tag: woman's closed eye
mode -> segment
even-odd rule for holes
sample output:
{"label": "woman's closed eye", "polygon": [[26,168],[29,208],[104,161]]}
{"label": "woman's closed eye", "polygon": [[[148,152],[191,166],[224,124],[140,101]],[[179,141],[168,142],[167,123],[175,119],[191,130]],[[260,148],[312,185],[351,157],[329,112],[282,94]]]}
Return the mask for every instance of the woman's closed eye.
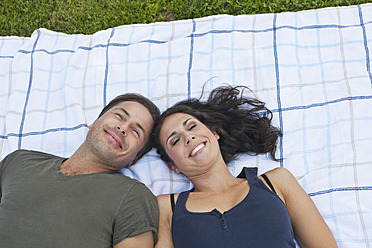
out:
{"label": "woman's closed eye", "polygon": [[196,127],[196,124],[192,124],[189,128],[189,131]]}
{"label": "woman's closed eye", "polygon": [[[179,139],[180,138],[176,138],[171,141],[171,145],[174,146],[178,143]],[[188,130],[190,131],[196,127],[196,124],[194,124],[190,126]]]}
{"label": "woman's closed eye", "polygon": [[175,139],[171,142],[172,146],[174,146],[178,143],[179,139],[178,137],[177,139]]}

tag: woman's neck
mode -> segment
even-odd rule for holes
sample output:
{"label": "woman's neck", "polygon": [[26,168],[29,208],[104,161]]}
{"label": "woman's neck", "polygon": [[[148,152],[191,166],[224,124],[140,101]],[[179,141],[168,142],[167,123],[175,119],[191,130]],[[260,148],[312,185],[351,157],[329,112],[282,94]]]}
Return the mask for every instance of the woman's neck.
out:
{"label": "woman's neck", "polygon": [[189,179],[193,184],[195,188],[194,192],[222,192],[227,190],[239,183],[241,180],[233,176],[227,167],[225,163],[219,163],[221,164],[216,164],[209,169],[209,170],[202,174],[189,177]]}

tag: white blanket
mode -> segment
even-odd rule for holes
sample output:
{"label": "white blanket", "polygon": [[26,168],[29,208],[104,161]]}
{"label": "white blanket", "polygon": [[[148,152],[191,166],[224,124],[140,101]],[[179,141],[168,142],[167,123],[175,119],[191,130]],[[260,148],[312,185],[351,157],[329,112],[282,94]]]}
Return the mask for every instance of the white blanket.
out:
{"label": "white blanket", "polygon": [[[244,156],[229,165],[231,172],[236,176],[243,166],[258,166],[260,174],[279,165],[289,169],[312,199],[331,229],[340,247],[369,247],[372,243],[372,74],[371,70],[372,44],[372,3],[359,6],[341,7],[290,13],[233,16],[221,15],[198,19],[141,25],[127,25],[101,31],[93,35],[68,35],[43,29],[36,30],[30,38],[0,36],[0,158],[17,149],[32,149],[67,157],[71,155],[83,141],[88,127],[96,118],[103,106],[116,96],[126,92],[137,92],[149,98],[163,110],[175,103],[188,97],[199,97],[203,84],[207,92],[221,84],[244,85],[249,86],[260,100],[265,101],[274,114],[274,122],[285,134],[279,143],[278,156],[285,159],[279,164],[263,156],[254,157]],[[186,178],[170,172],[153,150],[133,167],[123,169],[124,174],[142,181],[156,194],[182,191],[192,187]]]}

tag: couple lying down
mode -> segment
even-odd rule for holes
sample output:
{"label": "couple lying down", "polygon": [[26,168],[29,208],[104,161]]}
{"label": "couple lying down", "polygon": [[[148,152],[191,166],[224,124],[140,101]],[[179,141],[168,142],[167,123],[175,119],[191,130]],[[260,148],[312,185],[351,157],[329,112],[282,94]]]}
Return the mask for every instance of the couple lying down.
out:
{"label": "couple lying down", "polygon": [[[9,155],[0,162],[0,238],[2,246],[9,248],[16,247],[100,247],[131,248],[204,247],[295,247],[294,236],[303,247],[337,247],[332,234],[313,203],[289,171],[279,167],[258,177],[255,168],[245,168],[236,179],[225,165],[238,154],[268,154],[274,161],[277,139],[283,134],[271,124],[272,113],[259,100],[245,97],[242,93],[247,87],[221,87],[212,91],[207,101],[187,100],[176,104],[161,115],[157,107],[148,99],[136,94],[125,94],[117,97],[108,104],[90,127],[86,139],[69,159],[36,151],[18,150]],[[194,190],[172,195],[160,195],[157,200],[145,185],[118,173],[121,168],[132,165],[151,149],[154,142],[161,157],[172,171],[186,175],[194,185]]]}

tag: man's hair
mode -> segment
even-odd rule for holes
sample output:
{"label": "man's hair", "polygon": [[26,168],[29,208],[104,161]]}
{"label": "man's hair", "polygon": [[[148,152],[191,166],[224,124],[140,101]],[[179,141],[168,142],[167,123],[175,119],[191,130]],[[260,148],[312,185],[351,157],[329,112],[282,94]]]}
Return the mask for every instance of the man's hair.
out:
{"label": "man's hair", "polygon": [[[130,101],[139,103],[146,107],[150,113],[154,122],[154,124],[156,123],[160,115],[160,111],[156,105],[150,100],[147,98],[139,94],[133,93],[125,93],[127,94],[123,94],[116,97],[107,104],[102,110],[98,117],[99,118],[108,111],[115,106],[122,102]],[[148,141],[142,149],[138,152],[137,156],[138,160],[140,158],[152,149],[153,145],[153,142],[151,138],[151,132]]]}

